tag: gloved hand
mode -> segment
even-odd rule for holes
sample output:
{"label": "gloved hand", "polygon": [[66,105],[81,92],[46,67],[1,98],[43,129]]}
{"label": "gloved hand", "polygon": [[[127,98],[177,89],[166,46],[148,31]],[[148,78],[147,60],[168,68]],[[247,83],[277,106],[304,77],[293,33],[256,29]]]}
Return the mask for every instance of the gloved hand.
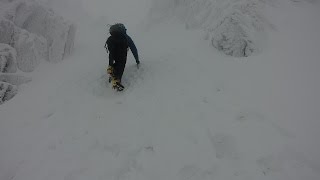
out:
{"label": "gloved hand", "polygon": [[114,74],[113,73],[113,67],[109,65],[107,69],[107,73],[110,75]]}

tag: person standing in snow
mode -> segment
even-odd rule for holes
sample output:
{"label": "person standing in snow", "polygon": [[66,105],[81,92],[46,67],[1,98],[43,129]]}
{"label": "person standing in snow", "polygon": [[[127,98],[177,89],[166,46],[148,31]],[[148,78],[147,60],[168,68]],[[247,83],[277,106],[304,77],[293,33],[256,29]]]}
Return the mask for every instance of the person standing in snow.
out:
{"label": "person standing in snow", "polygon": [[121,23],[117,23],[117,24],[112,25],[109,30],[109,32],[111,35],[107,40],[105,44],[105,47],[109,53],[109,65],[107,69],[107,72],[110,76],[113,89],[115,89],[119,91],[123,91],[124,87],[121,83],[121,79],[126,65],[128,48],[130,48],[131,52],[132,52],[137,64],[138,67],[140,63],[137,49],[133,41],[129,35],[127,35],[125,26]]}

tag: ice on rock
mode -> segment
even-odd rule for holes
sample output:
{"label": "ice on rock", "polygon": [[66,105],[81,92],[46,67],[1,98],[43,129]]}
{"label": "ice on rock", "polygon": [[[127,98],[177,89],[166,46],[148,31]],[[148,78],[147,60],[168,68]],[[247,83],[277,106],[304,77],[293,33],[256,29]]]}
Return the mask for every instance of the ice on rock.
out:
{"label": "ice on rock", "polygon": [[16,58],[16,52],[14,48],[6,44],[4,44],[0,43],[0,72],[3,73],[14,73],[17,71]]}
{"label": "ice on rock", "polygon": [[17,93],[17,87],[14,85],[4,82],[0,82],[0,104],[3,104],[4,102],[9,100],[13,98]]}
{"label": "ice on rock", "polygon": [[74,45],[74,41],[76,29],[75,25],[54,13],[53,11],[40,2],[33,0],[0,0],[0,83],[0,104],[1,104],[10,99],[17,93],[17,86],[30,81],[32,79],[22,75],[16,74],[18,70],[25,72],[32,72],[42,61],[57,62],[62,61],[64,58],[72,53]]}
{"label": "ice on rock", "polygon": [[[166,1],[154,3],[155,9],[163,8],[160,11],[166,12],[166,14],[171,14],[168,12],[171,12],[185,22],[187,29],[196,28],[202,28],[206,33],[206,39],[211,41],[212,46],[225,54],[238,57],[246,57],[260,51],[261,47],[261,42],[264,36],[264,28],[269,25],[263,14],[263,9],[267,7],[267,2],[256,0],[199,0],[178,0],[174,2]],[[171,11],[167,10],[171,8]]]}
{"label": "ice on rock", "polygon": [[52,11],[37,3],[33,3],[21,2],[16,8],[14,23],[15,25],[32,33],[42,36],[47,40],[48,52],[48,56],[47,60],[51,62],[58,62],[63,60],[65,56],[69,55],[72,51],[72,45],[74,40],[75,30],[75,26],[69,22],[65,20],[60,16],[58,16]]}
{"label": "ice on rock", "polygon": [[27,1],[18,0],[14,1],[5,1],[3,2],[6,8],[1,9],[2,13],[0,15],[0,34],[1,32],[0,43],[8,44],[17,49],[17,59],[21,60],[27,51],[24,47],[29,46],[33,38],[37,41],[33,44],[31,49],[32,53],[27,54],[27,63],[23,63],[29,67],[22,67],[23,71],[31,71],[35,68],[31,68],[29,62],[33,62],[32,65],[37,65],[40,57],[50,62],[58,62],[63,60],[64,58],[72,53],[76,28],[74,24],[55,14],[52,10],[33,0]]}
{"label": "ice on rock", "polygon": [[11,74],[1,74],[0,77],[0,82],[5,82],[10,84],[19,86],[19,85],[30,82],[31,80],[31,78],[30,77],[26,77],[21,75]]}
{"label": "ice on rock", "polygon": [[16,33],[14,38],[15,42],[15,47],[17,51],[17,64],[19,69],[24,72],[32,72],[37,66],[40,62],[48,56],[47,51],[47,42],[43,37],[30,33],[25,30],[21,29],[16,31],[18,32]]}

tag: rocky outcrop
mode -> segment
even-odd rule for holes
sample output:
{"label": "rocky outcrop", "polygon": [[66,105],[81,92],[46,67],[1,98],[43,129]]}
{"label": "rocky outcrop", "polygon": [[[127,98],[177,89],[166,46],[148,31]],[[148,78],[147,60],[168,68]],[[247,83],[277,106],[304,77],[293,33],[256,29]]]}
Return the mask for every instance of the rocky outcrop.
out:
{"label": "rocky outcrop", "polygon": [[1,0],[0,3],[0,104],[12,98],[17,92],[18,86],[31,80],[30,78],[25,77],[22,75],[18,75],[20,71],[27,73],[34,71],[35,69],[41,62],[46,61],[54,63],[62,61],[64,59],[72,53],[76,29],[75,25],[67,21],[53,12],[53,11],[40,3],[33,0]]}
{"label": "rocky outcrop", "polygon": [[43,60],[51,62],[59,62],[72,53],[75,34],[76,29],[75,25],[65,20],[61,17],[56,15],[53,11],[32,0],[29,1],[17,0],[10,2],[8,1],[3,3],[2,16],[0,19],[0,43],[8,44],[9,45],[16,49],[18,68],[25,72],[31,72]]}
{"label": "rocky outcrop", "polygon": [[0,105],[4,103],[4,102],[9,100],[13,98],[17,93],[17,86],[7,83],[3,82],[0,82]]}
{"label": "rocky outcrop", "polygon": [[0,42],[0,73],[15,73],[17,70],[16,57],[16,53],[15,49],[10,46],[6,44],[1,44]]}
{"label": "rocky outcrop", "polygon": [[154,1],[154,6],[151,12],[151,17],[156,17],[155,20],[159,19],[159,14],[162,13],[164,18],[170,16],[176,16],[180,19],[185,22],[187,29],[200,28],[204,30],[206,35],[205,39],[210,41],[210,43],[213,47],[227,55],[238,57],[246,57],[256,53],[262,49],[261,45],[265,34],[264,29],[271,24],[264,17],[263,12],[265,8],[270,7],[271,2],[260,0],[177,0],[175,1],[166,0],[162,1]]}

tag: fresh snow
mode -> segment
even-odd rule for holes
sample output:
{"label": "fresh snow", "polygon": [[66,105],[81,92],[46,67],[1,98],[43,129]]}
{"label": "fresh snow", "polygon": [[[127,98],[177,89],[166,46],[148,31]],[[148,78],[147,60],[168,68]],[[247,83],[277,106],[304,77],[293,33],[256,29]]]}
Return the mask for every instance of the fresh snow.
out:
{"label": "fresh snow", "polygon": [[[110,11],[117,12],[113,7],[121,7],[122,0],[115,6],[109,7],[107,2],[100,0],[92,0],[90,9],[83,6],[87,14],[79,19],[73,56],[57,64],[42,63],[32,74],[32,81],[19,86],[19,93],[14,98],[0,106],[0,180],[7,180],[152,180],[210,180],[214,179],[225,180],[320,180],[320,150],[319,131],[320,83],[319,79],[320,35],[320,5],[315,1],[274,1],[274,7],[264,15],[272,24],[273,28],[266,30],[267,43],[260,53],[244,58],[235,58],[221,53],[203,40],[203,32],[200,28],[187,30],[179,18],[163,18],[158,14],[151,15],[143,7],[135,6],[119,19],[127,26],[128,32],[137,45],[142,63],[140,69],[136,68],[133,56],[129,53],[123,81],[127,88],[122,92],[114,92],[108,83],[105,70],[108,56],[103,47],[108,35],[106,25],[117,19]],[[102,11],[95,12],[91,10],[105,5],[106,19],[102,18]],[[134,18],[135,13],[146,12],[146,18]],[[157,2],[164,7],[168,7],[167,1]],[[134,0],[138,3],[144,0]]]}

